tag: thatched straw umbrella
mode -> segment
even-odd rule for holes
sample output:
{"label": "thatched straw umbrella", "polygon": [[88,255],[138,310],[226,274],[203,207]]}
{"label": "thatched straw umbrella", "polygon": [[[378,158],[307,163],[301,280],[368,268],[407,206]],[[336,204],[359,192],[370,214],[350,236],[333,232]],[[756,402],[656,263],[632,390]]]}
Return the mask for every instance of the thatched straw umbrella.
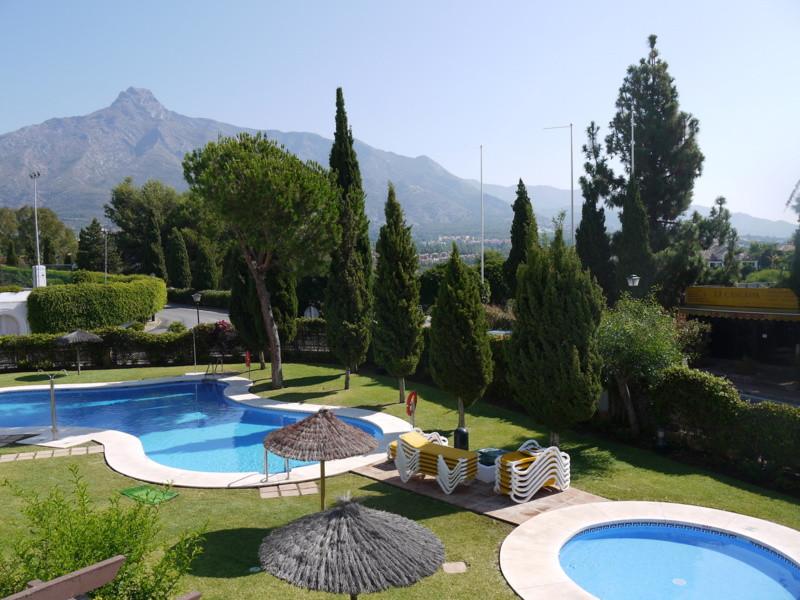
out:
{"label": "thatched straw umbrella", "polygon": [[352,426],[339,419],[329,409],[320,409],[319,411],[296,423],[273,431],[266,436],[263,443],[266,450],[282,457],[305,461],[320,461],[320,482],[321,510],[325,509],[325,461],[340,459],[366,454],[377,448],[378,443],[375,438],[357,427]]}
{"label": "thatched straw umbrella", "polygon": [[350,500],[343,500],[340,504],[328,510],[303,517],[270,533],[263,541],[259,551],[260,562],[266,571],[279,578],[303,588],[340,594],[349,594],[352,600],[359,594],[378,592],[391,587],[409,586],[436,572],[444,560],[444,545],[430,530],[407,518],[391,513],[368,508]]}
{"label": "thatched straw umbrella", "polygon": [[76,330],[72,332],[56,339],[56,344],[61,345],[75,345],[77,354],[77,366],[78,374],[81,374],[80,348],[82,344],[93,343],[99,343],[103,341],[101,337],[95,334],[81,330]]}

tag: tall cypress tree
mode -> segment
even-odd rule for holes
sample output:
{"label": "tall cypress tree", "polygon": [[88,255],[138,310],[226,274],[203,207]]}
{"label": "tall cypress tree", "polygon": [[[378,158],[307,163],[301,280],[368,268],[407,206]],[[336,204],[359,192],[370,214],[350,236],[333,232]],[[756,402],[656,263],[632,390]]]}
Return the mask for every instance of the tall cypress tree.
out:
{"label": "tall cypress tree", "polygon": [[[647,295],[654,276],[654,263],[650,245],[649,228],[647,214],[639,194],[638,187],[634,181],[629,187],[620,217],[622,228],[615,238],[614,249],[618,258],[617,273],[618,289],[630,291],[632,296],[641,298]],[[640,279],[639,286],[630,289],[626,280],[631,275],[638,275]]]}
{"label": "tall cypress tree", "polygon": [[160,225],[155,211],[149,211],[147,217],[147,227],[145,231],[145,235],[144,252],[142,266],[142,272],[145,274],[151,274],[162,279],[167,280],[167,274],[164,254],[160,230]]}
{"label": "tall cypress tree", "polygon": [[168,235],[166,245],[166,264],[169,277],[169,283],[172,287],[179,288],[189,288],[191,285],[192,277],[188,254],[183,236],[178,228],[173,227]]}
{"label": "tall cypress tree", "polygon": [[410,228],[406,225],[401,207],[396,198],[394,186],[390,183],[385,208],[386,224],[381,227],[376,248],[377,254],[376,283],[374,292],[375,312],[375,325],[373,335],[373,345],[376,362],[387,370],[391,376],[398,377],[399,391],[399,401],[403,402],[405,395],[405,377],[415,372],[422,349],[422,326],[425,319],[420,307],[420,283],[416,275],[418,259]]}
{"label": "tall cypress tree", "polygon": [[194,262],[190,263],[192,268],[192,287],[199,290],[206,289],[217,289],[219,281],[219,270],[217,266],[215,253],[211,243],[207,238],[199,237],[196,244]]}
{"label": "tall cypress tree", "polygon": [[488,326],[476,279],[461,259],[454,242],[443,281],[440,286],[432,313],[430,332],[430,366],[434,380],[439,387],[456,397],[458,404],[458,428],[465,428],[465,409],[478,400],[492,380],[493,374],[492,354],[488,336]]}
{"label": "tall cypress tree", "polygon": [[13,239],[9,239],[7,244],[6,251],[6,265],[10,267],[15,267],[19,266],[19,260],[18,256],[16,252],[15,244]]}
{"label": "tall cypress tree", "polygon": [[336,110],[334,139],[329,158],[329,166],[336,175],[336,180],[342,192],[342,204],[350,202],[353,206],[355,225],[353,233],[356,238],[356,248],[360,256],[367,284],[371,289],[372,277],[372,248],[369,238],[368,230],[369,222],[365,214],[365,195],[363,191],[360,169],[354,146],[352,131],[348,123],[342,88],[336,90]]}
{"label": "tall cypress tree", "polygon": [[328,343],[331,350],[345,367],[345,389],[349,389],[351,372],[355,370],[364,362],[370,342],[372,311],[371,287],[372,267],[371,247],[368,235],[368,223],[364,210],[364,195],[361,185],[361,177],[353,142],[352,132],[348,125],[342,90],[338,87],[336,103],[336,128],[330,156],[330,167],[335,172],[340,192],[339,224],[342,234],[340,244],[332,252],[325,307]]}
{"label": "tall cypress tree", "polygon": [[[635,65],[629,66],[616,102],[617,111],[610,124],[611,132],[606,139],[607,151],[630,170],[631,158],[631,109],[634,113],[635,131],[635,164],[634,175],[647,209],[652,248],[658,252],[670,242],[665,222],[671,222],[689,208],[695,180],[701,173],[704,157],[697,143],[700,122],[690,114],[680,109],[677,89],[666,62],[660,58],[656,45],[656,35],[648,37],[649,54]],[[615,206],[623,206],[628,184],[624,176],[611,180],[617,193],[608,199]]]}
{"label": "tall cypress tree", "polygon": [[609,196],[608,173],[607,159],[603,154],[598,138],[599,129],[593,121],[587,128],[588,143],[582,147],[586,160],[584,164],[585,175],[581,176],[579,181],[584,199],[580,224],[576,231],[576,250],[583,266],[589,270],[601,287],[609,304],[614,304],[617,294],[614,267],[611,257],[611,241],[606,229],[604,209],[600,201]]}
{"label": "tall cypress tree", "polygon": [[508,353],[510,383],[517,399],[533,417],[551,428],[551,444],[558,445],[558,433],[575,423],[588,419],[594,413],[601,389],[601,363],[597,348],[596,335],[602,313],[603,303],[601,290],[582,267],[575,251],[565,246],[560,224],[548,249],[534,244],[529,245],[527,263],[520,268],[515,308],[516,317]]}
{"label": "tall cypress tree", "polygon": [[793,241],[794,245],[794,250],[789,279],[789,285],[794,291],[796,295],[800,298],[800,225],[795,232]]}
{"label": "tall cypress tree", "polygon": [[77,263],[79,268],[90,271],[103,271],[105,266],[105,245],[104,234],[100,223],[95,217],[90,224],[80,230],[78,240]]}
{"label": "tall cypress tree", "polygon": [[514,213],[511,230],[511,249],[503,267],[506,284],[510,296],[514,298],[516,291],[516,283],[517,267],[524,261],[531,235],[534,242],[538,242],[538,231],[535,217],[527,190],[521,178],[518,183],[516,198],[512,208]]}

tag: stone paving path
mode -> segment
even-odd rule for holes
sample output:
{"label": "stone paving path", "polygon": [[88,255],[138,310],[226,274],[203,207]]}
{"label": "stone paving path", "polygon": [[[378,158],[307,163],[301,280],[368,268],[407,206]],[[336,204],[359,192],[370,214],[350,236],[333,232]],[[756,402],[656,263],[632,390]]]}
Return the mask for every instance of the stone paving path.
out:
{"label": "stone paving path", "polygon": [[294,483],[274,485],[266,487],[259,488],[259,494],[261,499],[272,499],[280,497],[294,497],[304,495],[312,495],[318,493],[317,483],[311,481]]}
{"label": "stone paving path", "polygon": [[529,502],[520,504],[515,503],[506,496],[494,493],[491,485],[477,480],[467,485],[461,485],[450,495],[444,494],[434,479],[427,477],[423,479],[412,477],[406,484],[401,481],[392,462],[383,462],[375,465],[354,469],[354,473],[451,504],[511,524],[518,525],[537,515],[550,510],[577,505],[605,501],[606,499],[572,487],[562,492],[545,490],[540,492]]}
{"label": "stone paving path", "polygon": [[102,445],[88,446],[84,446],[60,449],[44,448],[34,452],[13,453],[0,455],[0,463],[27,460],[72,456],[78,456],[90,454],[101,454],[105,451]]}

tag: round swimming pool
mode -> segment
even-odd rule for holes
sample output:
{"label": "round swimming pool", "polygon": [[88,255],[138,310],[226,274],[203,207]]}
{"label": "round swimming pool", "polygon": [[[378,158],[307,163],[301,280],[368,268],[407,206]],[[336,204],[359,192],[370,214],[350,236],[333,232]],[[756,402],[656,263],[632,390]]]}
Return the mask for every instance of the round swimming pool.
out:
{"label": "round swimming pool", "polygon": [[[223,383],[191,381],[84,388],[61,388],[56,391],[58,425],[118,430],[140,438],[145,454],[151,459],[166,466],[193,471],[229,473],[263,472],[263,439],[268,432],[299,420],[311,413],[273,408],[255,408],[225,398]],[[48,426],[50,422],[49,390],[40,389],[0,392],[0,427],[21,427]],[[345,421],[378,438],[382,436],[381,429],[362,419],[341,417]],[[270,454],[269,463],[270,474],[284,471],[284,459]],[[293,461],[289,462],[292,468],[313,463]]]}
{"label": "round swimming pool", "polygon": [[721,598],[728,600],[761,598],[775,600],[800,598],[800,567],[785,557],[763,546],[736,535],[690,525],[660,522],[623,522],[592,527],[574,536],[561,548],[559,559],[563,571],[583,589],[604,600],[622,600],[646,598],[650,600],[677,599],[687,600]]}

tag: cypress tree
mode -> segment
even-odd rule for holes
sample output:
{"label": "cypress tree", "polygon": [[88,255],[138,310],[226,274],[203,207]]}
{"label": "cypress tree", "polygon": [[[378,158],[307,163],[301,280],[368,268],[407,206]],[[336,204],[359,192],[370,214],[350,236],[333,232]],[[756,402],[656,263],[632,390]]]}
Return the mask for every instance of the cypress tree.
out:
{"label": "cypress tree", "polygon": [[15,244],[13,239],[9,239],[7,244],[6,251],[6,265],[11,267],[15,267],[19,266],[19,259],[16,252]]}
{"label": "cypress tree", "polygon": [[178,228],[173,227],[168,235],[166,245],[166,264],[169,277],[169,283],[172,287],[179,288],[190,288],[192,281],[192,277],[187,249],[183,236]]}
{"label": "cypress tree", "polygon": [[[638,187],[634,181],[629,187],[620,217],[622,228],[615,238],[615,251],[618,258],[617,275],[618,289],[622,290],[627,289],[633,297],[642,298],[648,294],[650,284],[653,280],[653,259],[649,239],[649,228],[647,214],[639,194]],[[631,275],[638,275],[640,279],[639,286],[628,289],[627,276]]]}
{"label": "cypress tree", "polygon": [[105,263],[105,243],[104,236],[100,222],[95,217],[90,224],[80,230],[78,240],[77,263],[79,268],[89,271],[103,271]]}
{"label": "cypress tree", "polygon": [[145,231],[145,235],[144,252],[142,266],[142,272],[145,274],[151,274],[162,279],[167,280],[167,276],[165,260],[161,238],[160,227],[157,216],[154,211],[149,211],[147,218],[147,227]]}
{"label": "cypress tree", "polygon": [[599,129],[593,121],[587,129],[588,143],[582,147],[586,160],[584,164],[585,175],[581,176],[579,181],[584,199],[581,221],[576,231],[576,250],[583,266],[588,269],[601,287],[609,304],[616,302],[617,292],[614,267],[611,257],[611,241],[606,229],[604,208],[600,202],[609,195],[607,158],[603,155],[601,146],[598,140]]}
{"label": "cypress tree", "polygon": [[210,241],[205,238],[198,238],[195,250],[195,258],[192,271],[192,287],[197,290],[210,289],[217,289],[219,278],[219,270],[217,266],[215,253]]}
{"label": "cypress tree", "polygon": [[534,244],[529,245],[526,264],[520,268],[515,306],[516,321],[513,327],[508,354],[509,368],[509,382],[517,399],[534,418],[551,428],[551,444],[558,445],[559,432],[575,423],[591,418],[601,391],[601,363],[597,348],[596,336],[603,308],[602,292],[582,266],[576,252],[565,245],[560,224],[548,249]]}
{"label": "cypress tree", "polygon": [[42,254],[41,258],[44,265],[52,265],[56,263],[57,259],[53,243],[50,237],[43,237],[42,242]]}
{"label": "cypress tree", "polygon": [[800,225],[795,232],[793,240],[794,246],[794,250],[788,282],[791,288],[800,299]]}
{"label": "cypress tree", "polygon": [[352,130],[349,126],[344,102],[343,91],[341,87],[336,90],[336,110],[334,139],[329,158],[329,166],[336,176],[336,180],[342,194],[342,204],[352,203],[355,221],[355,227],[352,234],[356,237],[356,248],[361,257],[362,266],[367,284],[371,290],[372,276],[372,248],[369,238],[368,230],[369,222],[365,214],[365,195],[363,191],[361,173],[354,146]]}
{"label": "cypress tree", "polygon": [[351,372],[355,370],[364,362],[370,344],[372,299],[371,294],[372,263],[371,246],[368,235],[368,223],[364,210],[364,196],[359,167],[353,144],[352,132],[348,125],[342,89],[337,87],[336,98],[336,126],[333,145],[330,154],[330,167],[335,173],[340,192],[339,223],[342,234],[341,241],[332,253],[326,296],[325,313],[329,348],[345,367],[345,389],[349,389]]}
{"label": "cypress tree", "polygon": [[406,225],[401,207],[396,198],[394,186],[390,182],[385,209],[386,224],[381,227],[376,248],[378,257],[377,261],[375,295],[375,325],[373,335],[373,347],[376,362],[387,370],[390,375],[398,378],[399,390],[399,402],[403,402],[405,395],[405,377],[415,372],[422,349],[422,326],[425,319],[420,307],[420,284],[416,275],[418,259],[410,228]]}
{"label": "cypress tree", "polygon": [[538,243],[538,231],[535,217],[527,190],[521,178],[518,183],[516,199],[513,205],[514,213],[511,230],[511,249],[503,267],[505,280],[508,292],[512,298],[516,293],[516,278],[518,265],[525,262],[526,251],[531,238],[534,243]]}
{"label": "cypress tree", "polygon": [[469,407],[481,397],[493,378],[493,365],[485,311],[482,305],[476,277],[470,275],[468,268],[460,258],[455,243],[443,278],[432,313],[430,332],[430,367],[434,380],[439,387],[456,397],[458,404],[458,428],[465,428],[465,407]]}

